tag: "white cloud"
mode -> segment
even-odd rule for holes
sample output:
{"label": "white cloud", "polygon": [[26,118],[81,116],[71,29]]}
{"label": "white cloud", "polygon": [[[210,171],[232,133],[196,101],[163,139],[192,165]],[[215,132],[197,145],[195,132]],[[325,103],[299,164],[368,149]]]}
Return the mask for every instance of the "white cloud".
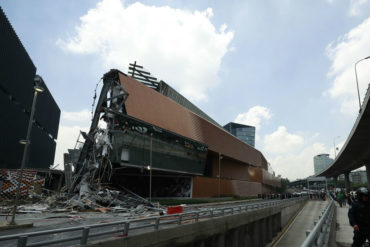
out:
{"label": "white cloud", "polygon": [[275,156],[269,160],[276,174],[280,174],[284,177],[286,177],[291,180],[294,180],[298,178],[304,178],[314,174],[313,157],[321,153],[326,153],[326,148],[323,144],[319,143],[313,143],[302,148],[293,153],[284,153]]}
{"label": "white cloud", "polygon": [[[61,112],[61,119],[59,129],[54,162],[55,165],[58,165],[57,169],[63,169],[63,154],[67,152],[67,149],[72,149],[74,148],[80,131],[84,131],[87,132],[91,123],[91,113],[87,108],[77,112]],[[83,141],[83,139],[81,136],[80,140]],[[99,124],[100,127],[100,121]]]}
{"label": "white cloud", "polygon": [[[80,131],[88,131],[88,127],[80,126],[66,126],[60,125],[59,128],[58,138],[57,141],[55,157],[54,164],[57,165],[57,169],[63,169],[63,165],[64,163],[63,158],[63,154],[67,152],[68,149],[72,149],[74,148]],[[81,140],[83,139],[82,137]]]}
{"label": "white cloud", "polygon": [[[359,25],[351,30],[337,41],[328,45],[327,49],[327,53],[332,62],[331,68],[328,74],[328,76],[333,78],[333,86],[328,90],[328,94],[334,99],[340,100],[341,106],[341,112],[345,114],[352,114],[358,111],[358,101],[354,65],[359,60],[370,55],[370,18],[368,18]],[[360,92],[361,100],[363,100],[370,76],[370,58],[358,64],[357,68],[358,80],[360,87]]]}
{"label": "white cloud", "polygon": [[361,14],[362,6],[368,2],[368,0],[351,0],[350,3],[350,5],[348,13],[351,16],[357,16]]}
{"label": "white cloud", "polygon": [[228,31],[225,24],[218,29],[209,21],[213,15],[213,10],[209,8],[202,12],[198,11],[191,12],[186,10],[174,9],[167,6],[163,7],[148,6],[140,3],[126,5],[119,0],[103,0],[86,14],[80,18],[80,23],[76,28],[76,35],[57,42],[60,46],[74,53],[89,54],[97,54],[102,60],[102,67],[107,70],[115,67],[120,69],[125,68],[129,62],[138,61],[139,64],[143,65],[154,74],[169,83],[192,100],[205,100],[207,89],[214,87],[219,83],[218,73],[222,59],[228,51],[230,43],[233,38],[233,32]]}
{"label": "white cloud", "polygon": [[62,112],[61,115],[62,120],[74,122],[74,123],[79,122],[86,122],[91,121],[92,115],[90,110],[85,109],[78,112]]}
{"label": "white cloud", "polygon": [[[343,147],[345,143],[345,140],[340,141],[339,143],[334,143],[333,142],[333,147],[331,147],[329,152],[327,152],[331,155],[329,156],[334,159],[340,152]],[[334,144],[335,144],[335,147],[338,149],[334,151]]]}
{"label": "white cloud", "polygon": [[327,152],[327,148],[322,144],[315,141],[319,134],[316,133],[312,135],[298,134],[289,133],[285,126],[279,126],[275,132],[264,136],[264,144],[263,151],[276,173],[288,178],[291,180],[298,178],[304,178],[313,174],[313,157],[318,154]]}
{"label": "white cloud", "polygon": [[279,126],[277,130],[274,132],[270,134],[265,135],[264,140],[264,150],[269,153],[271,154],[275,154],[288,153],[294,152],[301,148],[304,143],[304,139],[300,135],[292,134],[287,132],[286,127],[282,126]]}
{"label": "white cloud", "polygon": [[271,118],[272,114],[271,115],[270,109],[267,108],[262,106],[255,106],[251,108],[245,113],[242,113],[238,114],[238,115],[234,121],[234,122],[248,125],[255,126],[257,130],[259,129],[261,125],[263,120],[267,120]]}

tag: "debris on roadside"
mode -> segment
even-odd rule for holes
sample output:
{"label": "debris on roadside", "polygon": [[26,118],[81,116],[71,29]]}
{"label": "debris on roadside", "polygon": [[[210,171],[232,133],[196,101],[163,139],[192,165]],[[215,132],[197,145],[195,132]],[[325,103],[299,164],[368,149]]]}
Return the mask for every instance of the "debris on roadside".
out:
{"label": "debris on roadside", "polygon": [[[137,216],[164,215],[166,209],[152,203],[135,193],[121,186],[112,184],[111,180],[114,169],[111,160],[113,150],[114,140],[111,131],[119,130],[126,134],[128,128],[118,116],[122,111],[124,102],[128,99],[128,94],[117,78],[112,75],[117,75],[116,71],[112,71],[104,75],[104,84],[93,115],[90,130],[86,133],[81,131],[74,149],[69,149],[68,153],[64,154],[64,172],[59,170],[58,176],[54,175],[54,189],[45,190],[46,178],[39,176],[37,171],[25,171],[21,184],[21,198],[23,202],[18,207],[17,213],[61,213],[74,214],[78,212],[95,212],[105,214],[112,213],[124,217]],[[1,178],[5,184],[9,184],[13,198],[18,185],[19,178],[17,171],[4,171]],[[0,212],[5,215],[10,214],[14,204],[11,199],[5,203],[1,203]],[[96,94],[95,89],[93,108],[95,104]],[[85,140],[80,142],[80,136]]]}
{"label": "debris on roadside", "polygon": [[[165,209],[158,208],[139,196],[135,197],[131,194],[116,190],[106,188],[106,189],[97,192],[93,191],[89,191],[88,193],[76,194],[68,198],[67,193],[55,193],[54,195],[48,196],[39,195],[41,203],[29,203],[23,204],[18,207],[18,213],[38,213],[49,212],[53,213],[81,212],[118,213],[125,216],[144,215],[148,213],[163,211]],[[0,206],[0,213],[5,214],[10,212],[12,208],[11,201],[9,201],[9,204],[5,206]]]}

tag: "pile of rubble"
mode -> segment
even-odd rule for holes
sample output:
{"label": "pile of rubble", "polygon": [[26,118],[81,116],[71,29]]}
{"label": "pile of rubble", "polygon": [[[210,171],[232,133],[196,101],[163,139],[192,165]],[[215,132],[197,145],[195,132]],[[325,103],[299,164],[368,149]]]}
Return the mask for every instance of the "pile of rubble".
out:
{"label": "pile of rubble", "polygon": [[[81,186],[79,194],[69,195],[66,193],[55,193],[51,195],[43,194],[30,193],[28,198],[18,207],[18,213],[41,213],[46,212],[55,213],[70,212],[68,213],[85,212],[116,213],[123,214],[127,216],[132,216],[154,214],[161,214],[166,210],[158,205],[154,205],[145,199],[124,188],[119,191],[107,187],[98,191],[89,190],[89,186]],[[9,201],[0,205],[0,214],[5,215],[10,214],[13,206],[11,201]]]}
{"label": "pile of rubble", "polygon": [[[160,213],[166,210],[152,204],[147,200],[132,192],[122,187],[118,188],[114,188],[102,185],[112,183],[111,179],[114,169],[110,155],[112,151],[114,140],[110,131],[120,128],[124,133],[128,127],[118,117],[123,111],[123,104],[129,95],[124,89],[119,80],[115,70],[104,75],[103,84],[100,95],[98,99],[95,111],[92,117],[90,130],[86,133],[81,131],[79,135],[74,149],[70,149],[64,156],[64,169],[65,187],[59,192],[38,193],[31,192],[31,188],[27,192],[29,201],[34,203],[38,201],[43,202],[42,204],[36,204],[32,206],[20,206],[18,212],[40,211],[57,212],[78,212],[127,213],[133,215],[143,215],[147,212]],[[0,208],[0,209],[8,213],[13,203],[9,203],[7,206]],[[96,96],[96,87],[92,107],[94,108]],[[80,137],[83,137],[84,141],[80,141]]]}

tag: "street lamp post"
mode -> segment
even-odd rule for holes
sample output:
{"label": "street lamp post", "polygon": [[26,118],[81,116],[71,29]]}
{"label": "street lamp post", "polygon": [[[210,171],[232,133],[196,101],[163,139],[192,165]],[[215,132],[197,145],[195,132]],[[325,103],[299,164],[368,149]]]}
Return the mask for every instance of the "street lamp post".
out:
{"label": "street lamp post", "polygon": [[[28,148],[31,143],[30,142],[32,127],[34,114],[36,106],[37,98],[38,93],[42,93],[44,90],[43,88],[37,85],[35,86],[34,87],[34,94],[32,106],[29,121],[27,132],[26,140],[20,140],[20,144],[21,143],[25,145],[21,164],[18,183],[17,188],[15,201],[12,213],[12,218],[10,223],[8,224],[12,225],[16,224],[15,220],[15,216],[17,208],[19,202],[20,192],[23,175],[23,171],[28,152]],[[37,76],[35,79],[36,83],[39,79],[40,80]]]}
{"label": "street lamp post", "polygon": [[358,95],[359,107],[359,111],[360,113],[362,109],[361,108],[361,103],[359,89],[358,79],[357,72],[357,64],[362,61],[370,58],[370,56],[369,56],[367,57],[366,57],[362,59],[361,59],[355,63],[355,70],[356,82]]}
{"label": "street lamp post", "polygon": [[151,202],[152,192],[152,143],[153,133],[150,133],[150,166],[149,170],[150,174],[150,178],[149,193],[149,202]]}
{"label": "street lamp post", "polygon": [[307,184],[308,194],[310,197],[310,191],[309,182],[309,178],[307,178]]}
{"label": "street lamp post", "polygon": [[223,157],[221,153],[219,153],[219,158],[218,162],[219,160],[218,164],[219,168],[218,166],[218,196],[220,199],[221,192],[220,194],[221,190],[220,180],[221,174],[221,169],[220,171],[221,167],[221,160]]}
{"label": "street lamp post", "polygon": [[335,140],[338,138],[340,138],[340,136],[336,136],[333,140],[334,150],[335,157],[333,158],[336,158],[336,147]]}

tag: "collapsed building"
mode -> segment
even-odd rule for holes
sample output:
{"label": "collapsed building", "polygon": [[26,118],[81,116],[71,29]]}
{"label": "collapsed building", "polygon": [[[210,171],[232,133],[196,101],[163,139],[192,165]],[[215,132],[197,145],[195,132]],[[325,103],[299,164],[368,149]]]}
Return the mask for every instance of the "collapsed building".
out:
{"label": "collapsed building", "polygon": [[[80,150],[69,150],[69,154],[65,155],[65,170],[69,173],[71,164],[74,168],[74,178],[66,184],[70,191],[85,190],[87,185],[100,186],[107,183],[112,184],[118,188],[126,188],[144,197],[179,197],[254,196],[261,194],[273,193],[280,184],[280,179],[268,171],[268,164],[262,153],[253,147],[240,140],[228,132],[220,125],[174,89],[163,81],[159,81],[136,62],[130,66],[128,75],[114,68],[102,77],[103,85],[97,102],[90,129],[88,133],[81,133],[85,140]],[[102,128],[98,125],[102,120],[107,126]]]}
{"label": "collapsed building", "polygon": [[[104,211],[108,207],[115,206],[115,210],[143,205],[152,207],[143,197],[189,197],[240,196],[254,196],[258,194],[270,193],[280,186],[280,180],[267,171],[268,164],[261,152],[230,134],[220,125],[165,82],[159,81],[135,63],[130,65],[129,74],[116,70],[111,70],[103,76],[103,86],[97,102],[89,133],[82,133],[84,140],[80,149],[70,150],[65,156],[65,172],[52,169],[54,159],[60,114],[60,110],[42,77],[36,75],[36,68],[0,6],[0,28],[2,55],[0,59],[0,96],[2,120],[0,125],[4,131],[0,137],[0,199],[12,199],[15,195],[19,180],[19,173],[24,147],[19,141],[25,138],[33,100],[34,86],[40,86],[45,90],[37,98],[35,115],[32,124],[30,146],[20,187],[22,197],[35,196],[64,208],[97,208]],[[54,195],[46,199],[39,196],[44,190],[61,191],[64,176],[69,194]],[[105,123],[104,129],[98,125],[100,121]]]}

